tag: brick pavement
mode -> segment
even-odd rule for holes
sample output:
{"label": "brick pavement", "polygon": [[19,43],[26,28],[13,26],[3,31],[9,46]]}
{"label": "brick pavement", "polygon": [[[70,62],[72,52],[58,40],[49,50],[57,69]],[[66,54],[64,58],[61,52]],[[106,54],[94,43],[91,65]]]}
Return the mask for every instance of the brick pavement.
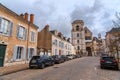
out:
{"label": "brick pavement", "polygon": [[18,64],[9,66],[1,67],[0,68],[0,76],[8,74],[19,71],[28,69],[29,68],[28,63],[24,63],[22,64]]}

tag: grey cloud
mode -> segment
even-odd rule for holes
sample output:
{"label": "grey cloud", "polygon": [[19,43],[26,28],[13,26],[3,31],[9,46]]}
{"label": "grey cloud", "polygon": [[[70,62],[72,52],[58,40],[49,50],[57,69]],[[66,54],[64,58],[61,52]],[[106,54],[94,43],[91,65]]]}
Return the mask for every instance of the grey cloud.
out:
{"label": "grey cloud", "polygon": [[[88,6],[87,6],[83,8],[84,7],[81,8],[80,6],[76,6],[71,15],[71,21],[73,21],[77,19],[80,19],[84,21],[86,26],[91,30],[92,30],[93,33],[94,31],[94,35],[98,34],[100,32],[98,31],[103,31],[100,33],[104,34],[102,33],[106,31],[103,29],[104,30],[98,30],[98,27],[102,26],[100,27],[104,27],[105,25],[105,21],[106,22],[109,20],[110,16],[110,15],[106,10],[105,12],[104,6],[101,2],[100,0],[95,0],[93,4],[94,5],[90,7]],[[98,24],[99,26],[98,26],[95,25]],[[109,23],[106,23],[106,25],[107,24]]]}
{"label": "grey cloud", "polygon": [[95,0],[95,1],[92,7],[87,6],[83,8],[82,8],[78,6],[77,5],[71,15],[71,17],[72,21],[77,19],[81,19],[84,20],[85,24],[89,26],[93,26],[96,18],[95,14],[99,12],[103,6],[102,5],[99,1],[100,0]]}

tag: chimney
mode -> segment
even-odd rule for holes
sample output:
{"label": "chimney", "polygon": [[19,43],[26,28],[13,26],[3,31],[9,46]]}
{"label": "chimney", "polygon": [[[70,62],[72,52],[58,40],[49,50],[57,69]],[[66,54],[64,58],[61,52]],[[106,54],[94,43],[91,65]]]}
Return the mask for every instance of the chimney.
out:
{"label": "chimney", "polygon": [[34,14],[30,14],[30,22],[33,23],[34,21]]}
{"label": "chimney", "polygon": [[45,29],[49,31],[49,26],[48,23],[45,27]]}
{"label": "chimney", "polygon": [[26,20],[28,21],[28,14],[27,11],[24,15]]}
{"label": "chimney", "polygon": [[21,17],[24,18],[24,14],[20,14]]}
{"label": "chimney", "polygon": [[60,33],[59,31],[58,36],[61,37],[62,35],[61,31]]}

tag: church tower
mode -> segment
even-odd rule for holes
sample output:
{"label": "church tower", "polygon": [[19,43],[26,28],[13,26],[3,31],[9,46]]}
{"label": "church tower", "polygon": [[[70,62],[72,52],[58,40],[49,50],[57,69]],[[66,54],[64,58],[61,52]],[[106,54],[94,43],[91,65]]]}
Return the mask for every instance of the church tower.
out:
{"label": "church tower", "polygon": [[84,54],[86,51],[85,36],[84,27],[84,22],[81,20],[76,20],[72,22],[72,29],[71,33],[72,43],[75,48],[76,52],[76,54],[84,55]]}

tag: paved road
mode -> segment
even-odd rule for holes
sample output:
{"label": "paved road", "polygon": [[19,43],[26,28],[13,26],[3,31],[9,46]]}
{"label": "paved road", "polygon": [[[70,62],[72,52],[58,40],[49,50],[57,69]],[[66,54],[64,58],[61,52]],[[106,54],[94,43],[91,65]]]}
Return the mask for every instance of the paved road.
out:
{"label": "paved road", "polygon": [[120,80],[120,71],[113,70],[109,69],[100,69],[99,66],[99,58],[95,57],[81,57],[83,58],[76,59],[60,64],[55,65],[51,67],[48,67],[44,69],[30,69],[14,73],[0,77],[0,80]]}

